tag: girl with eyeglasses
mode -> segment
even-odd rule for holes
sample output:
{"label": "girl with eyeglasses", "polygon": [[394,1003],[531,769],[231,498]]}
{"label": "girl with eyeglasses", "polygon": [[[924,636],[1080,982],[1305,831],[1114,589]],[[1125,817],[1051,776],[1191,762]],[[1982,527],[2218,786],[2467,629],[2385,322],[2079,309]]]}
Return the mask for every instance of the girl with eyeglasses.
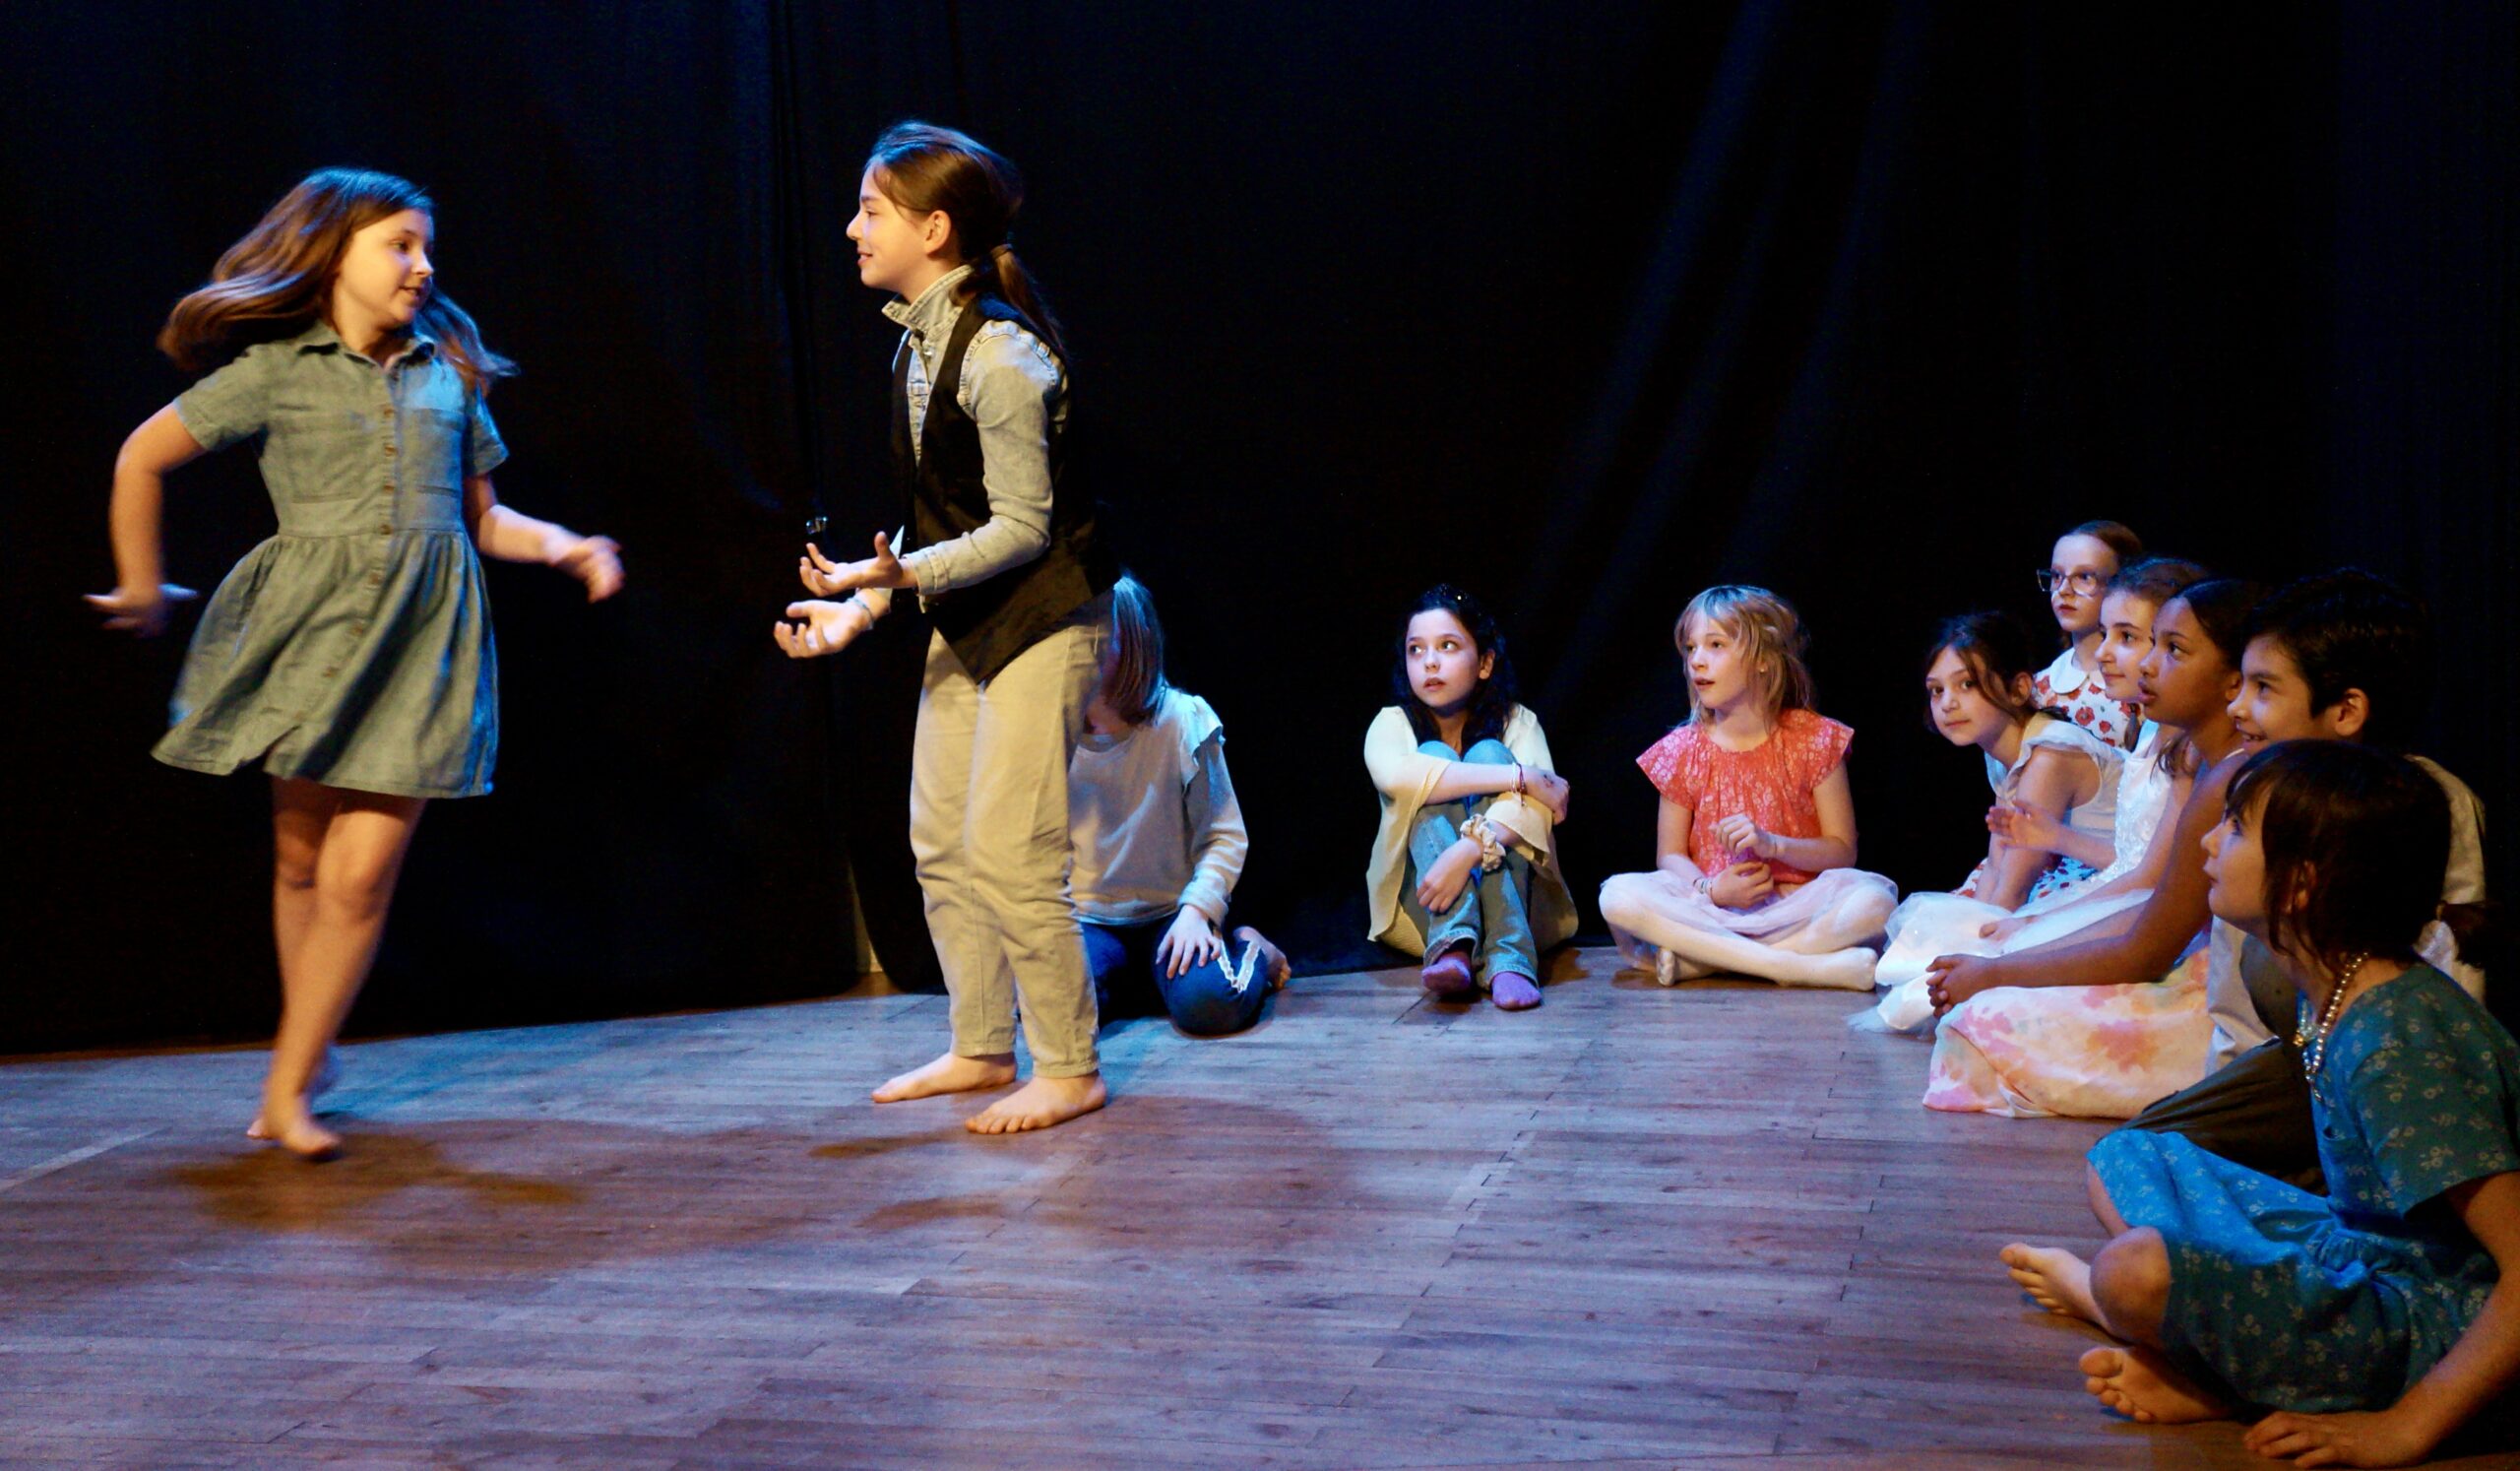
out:
{"label": "girl with eyeglasses", "polygon": [[2106,632],[2102,620],[2102,604],[2108,584],[2120,568],[2143,557],[2143,542],[2131,529],[2116,521],[2099,520],[2082,523],[2056,539],[2048,565],[2035,576],[2066,640],[2066,648],[2032,681],[2035,705],[2054,709],[2079,726],[2121,749],[2131,749],[2142,722],[2140,710],[2108,694],[2100,666],[2100,655]]}

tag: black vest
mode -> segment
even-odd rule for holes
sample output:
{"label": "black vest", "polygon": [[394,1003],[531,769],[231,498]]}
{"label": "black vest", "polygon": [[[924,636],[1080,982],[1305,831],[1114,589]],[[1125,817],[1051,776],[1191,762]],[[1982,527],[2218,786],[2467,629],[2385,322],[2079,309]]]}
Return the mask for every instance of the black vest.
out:
{"label": "black vest", "polygon": [[[982,581],[925,599],[926,613],[975,680],[985,682],[1081,607],[1113,586],[1117,572],[1097,542],[1093,502],[1065,482],[1063,426],[1052,425],[1047,446],[1053,496],[1047,545],[1038,558]],[[957,402],[964,358],[971,342],[986,321],[1007,321],[1040,335],[1019,310],[995,296],[981,295],[966,304],[937,362],[916,456],[912,451],[907,381],[912,343],[906,339],[895,366],[892,436],[896,465],[909,504],[905,552],[965,536],[990,519],[977,425]]]}

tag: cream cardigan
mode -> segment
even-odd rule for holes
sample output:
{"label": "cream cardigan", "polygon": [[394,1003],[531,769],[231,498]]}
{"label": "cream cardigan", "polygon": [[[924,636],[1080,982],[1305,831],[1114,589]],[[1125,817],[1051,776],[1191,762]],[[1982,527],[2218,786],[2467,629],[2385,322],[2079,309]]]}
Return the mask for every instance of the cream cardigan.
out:
{"label": "cream cardigan", "polygon": [[[1384,707],[1370,726],[1364,743],[1365,764],[1381,799],[1380,823],[1368,870],[1369,938],[1417,954],[1423,954],[1424,937],[1401,901],[1409,867],[1408,843],[1417,818],[1447,762],[1421,752],[1406,714],[1397,706]],[[1491,804],[1485,816],[1497,838],[1531,861],[1534,879],[1529,915],[1537,947],[1544,950],[1572,938],[1578,927],[1573,897],[1553,856],[1553,816],[1544,804],[1507,793]],[[1502,740],[1524,765],[1554,773],[1556,769],[1540,723],[1527,708],[1516,705],[1507,722]]]}

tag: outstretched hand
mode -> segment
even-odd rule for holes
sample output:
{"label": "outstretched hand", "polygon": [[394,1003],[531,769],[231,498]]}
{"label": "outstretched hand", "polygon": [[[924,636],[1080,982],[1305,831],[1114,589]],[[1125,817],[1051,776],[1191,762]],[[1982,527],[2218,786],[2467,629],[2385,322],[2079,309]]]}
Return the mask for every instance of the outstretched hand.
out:
{"label": "outstretched hand", "polygon": [[792,659],[817,658],[837,653],[872,627],[873,615],[855,599],[837,602],[807,601],[790,604],[786,610],[788,618],[795,621],[774,623],[774,640]]}
{"label": "outstretched hand", "polygon": [[880,532],[873,537],[873,556],[859,561],[839,564],[826,557],[813,543],[808,543],[805,556],[799,559],[798,570],[803,585],[819,597],[831,598],[869,588],[900,589],[914,585],[893,549],[888,536]]}
{"label": "outstretched hand", "polygon": [[551,557],[550,565],[585,584],[589,602],[600,602],[620,590],[624,580],[617,542],[606,536],[589,536],[576,539]]}
{"label": "outstretched hand", "polygon": [[194,600],[199,595],[191,589],[169,583],[158,585],[155,590],[135,590],[118,587],[111,593],[100,595],[84,595],[84,601],[106,615],[104,625],[108,629],[129,630],[139,637],[154,637],[164,630],[173,605]]}

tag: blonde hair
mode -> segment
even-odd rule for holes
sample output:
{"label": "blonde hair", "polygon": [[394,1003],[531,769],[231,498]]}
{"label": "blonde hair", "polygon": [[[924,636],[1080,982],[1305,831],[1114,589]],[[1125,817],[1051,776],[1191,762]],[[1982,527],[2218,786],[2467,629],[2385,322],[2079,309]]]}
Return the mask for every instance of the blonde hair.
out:
{"label": "blonde hair", "polygon": [[[1813,682],[1801,656],[1808,642],[1797,613],[1785,599],[1766,589],[1745,585],[1719,585],[1698,593],[1684,608],[1672,631],[1675,648],[1684,647],[1692,618],[1726,630],[1744,646],[1765,708],[1771,716],[1790,710],[1814,707]],[[1692,720],[1704,714],[1694,683],[1690,690]]]}
{"label": "blonde hair", "polygon": [[1122,575],[1111,589],[1111,634],[1115,659],[1103,692],[1106,704],[1130,727],[1140,726],[1152,719],[1168,684],[1164,672],[1165,654],[1163,630],[1149,592],[1131,576]]}

